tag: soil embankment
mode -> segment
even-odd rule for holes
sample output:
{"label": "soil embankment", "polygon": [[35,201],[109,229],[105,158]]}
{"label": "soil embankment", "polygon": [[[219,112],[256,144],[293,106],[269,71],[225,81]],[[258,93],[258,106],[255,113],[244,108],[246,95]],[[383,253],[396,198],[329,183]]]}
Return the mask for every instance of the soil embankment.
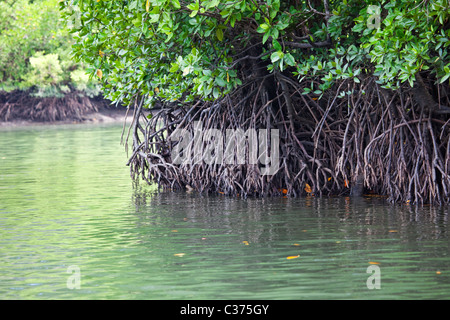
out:
{"label": "soil embankment", "polygon": [[111,104],[111,102],[101,97],[90,98],[82,95],[77,92],[71,92],[61,97],[35,97],[24,91],[15,90],[10,92],[0,91],[0,126],[18,126],[42,124],[96,123],[124,122],[126,117],[126,108],[121,106],[117,107]]}

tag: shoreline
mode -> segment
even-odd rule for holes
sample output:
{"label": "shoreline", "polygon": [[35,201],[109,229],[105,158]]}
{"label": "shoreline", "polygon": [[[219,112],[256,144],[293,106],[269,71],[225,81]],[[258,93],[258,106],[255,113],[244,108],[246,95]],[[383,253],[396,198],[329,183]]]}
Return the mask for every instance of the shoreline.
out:
{"label": "shoreline", "polygon": [[53,121],[37,121],[21,119],[17,119],[9,121],[0,121],[0,128],[16,128],[34,126],[44,126],[63,125],[74,124],[72,125],[83,124],[108,124],[117,123],[123,124],[126,120],[126,123],[130,123],[132,118],[132,114],[127,117],[126,114],[127,110],[122,108],[120,109],[109,109],[103,108],[99,110],[94,112],[89,112],[83,115],[81,120],[70,120],[72,119]]}

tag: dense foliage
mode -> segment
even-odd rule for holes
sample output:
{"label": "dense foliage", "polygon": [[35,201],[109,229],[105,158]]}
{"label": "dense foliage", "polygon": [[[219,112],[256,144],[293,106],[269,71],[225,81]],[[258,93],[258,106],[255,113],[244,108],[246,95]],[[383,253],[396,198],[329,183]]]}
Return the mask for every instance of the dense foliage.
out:
{"label": "dense foliage", "polygon": [[450,6],[448,0],[426,0],[420,1],[398,0],[369,1],[349,0],[340,1],[294,0],[289,1],[227,0],[188,1],[178,0],[125,0],[121,1],[93,0],[66,0],[61,3],[77,34],[74,47],[75,57],[88,63],[92,75],[99,74],[109,99],[128,102],[138,92],[149,95],[149,105],[155,98],[172,101],[188,102],[197,99],[216,99],[242,84],[242,66],[239,62],[246,56],[261,60],[270,72],[281,72],[294,76],[300,81],[310,83],[304,93],[313,92],[319,96],[339,79],[353,79],[356,83],[366,76],[376,76],[379,82],[387,88],[398,88],[401,83],[414,84],[418,72],[428,70],[438,82],[445,82],[450,76],[449,62],[450,30],[449,26]]}
{"label": "dense foliage", "polygon": [[23,90],[32,89],[33,94],[41,97],[48,96],[62,96],[72,88],[77,89],[87,95],[94,96],[99,94],[98,83],[90,81],[81,64],[73,62],[71,58],[71,46],[73,42],[72,37],[61,18],[58,5],[59,0],[5,0],[0,2],[0,90],[8,90],[19,89]]}
{"label": "dense foliage", "polygon": [[[133,141],[133,151],[129,162],[132,174],[170,189],[193,187],[197,191],[236,195],[324,195],[373,193],[388,196],[391,201],[450,203],[450,7],[448,0],[384,0],[378,1],[334,0],[188,0],[64,0],[60,5],[75,37],[74,57],[88,65],[91,76],[101,80],[106,97],[134,107],[134,118],[129,132]],[[214,165],[204,162],[174,164],[170,156],[176,145],[170,140],[178,128],[194,129],[195,123],[202,123],[203,129],[274,128],[279,129],[280,145],[279,168],[272,176],[261,175],[264,164],[242,166],[237,163]],[[143,110],[156,104],[161,108],[147,117]]]}

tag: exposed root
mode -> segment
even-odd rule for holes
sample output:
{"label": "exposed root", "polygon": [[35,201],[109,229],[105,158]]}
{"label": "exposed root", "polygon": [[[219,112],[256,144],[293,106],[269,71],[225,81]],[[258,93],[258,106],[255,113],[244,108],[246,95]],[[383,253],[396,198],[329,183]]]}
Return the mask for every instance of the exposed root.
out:
{"label": "exposed root", "polygon": [[0,91],[0,121],[23,120],[27,120],[45,122],[49,122],[67,120],[81,121],[86,113],[98,111],[99,108],[108,107],[111,102],[98,98],[90,98],[82,95],[78,92],[72,92],[65,94],[63,98],[55,97],[47,97],[43,98],[31,96],[27,91],[16,90],[11,92],[6,92]]}
{"label": "exposed root", "polygon": [[[389,200],[399,202],[447,204],[450,199],[450,133],[448,115],[435,113],[424,109],[416,102],[411,88],[404,87],[394,92],[387,93],[372,79],[366,79],[357,84],[348,80],[337,84],[320,99],[312,94],[304,95],[302,84],[283,75],[264,75],[264,82],[259,78],[249,79],[238,90],[218,101],[212,102],[198,102],[194,105],[180,107],[175,105],[166,104],[149,119],[142,112],[142,97],[136,99],[134,118],[129,131],[133,141],[133,152],[129,160],[132,176],[167,189],[182,189],[189,186],[200,192],[210,192],[236,196],[303,196],[307,194],[322,196],[369,192],[388,196]],[[207,129],[217,129],[225,135],[227,129],[279,129],[279,170],[273,175],[261,175],[262,165],[232,163],[208,164],[195,152],[194,139],[190,141],[192,161],[175,165],[171,155],[177,143],[172,140],[176,129],[182,128],[194,133],[196,122],[201,124],[203,132]],[[250,159],[249,148],[246,148],[246,161]],[[343,91],[352,91],[350,95],[340,96]],[[439,102],[448,105],[448,100]],[[206,149],[207,141],[201,146]]]}

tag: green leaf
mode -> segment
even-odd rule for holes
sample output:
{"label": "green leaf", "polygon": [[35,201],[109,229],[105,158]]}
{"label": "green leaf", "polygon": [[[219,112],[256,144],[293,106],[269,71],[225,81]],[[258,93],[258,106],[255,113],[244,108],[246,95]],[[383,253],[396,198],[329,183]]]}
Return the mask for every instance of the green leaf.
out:
{"label": "green leaf", "polygon": [[279,32],[277,28],[271,28],[269,32],[271,36],[275,39],[277,39],[279,36]]}
{"label": "green leaf", "polygon": [[174,73],[178,71],[179,69],[179,65],[176,63],[171,63],[171,69],[170,67],[169,72]]}
{"label": "green leaf", "polygon": [[213,96],[216,100],[219,96],[219,91],[217,87],[214,87],[213,92]]}
{"label": "green leaf", "polygon": [[188,66],[184,68],[183,71],[183,76],[185,76],[191,73],[192,71],[192,67],[190,66]]}
{"label": "green leaf", "polygon": [[447,74],[450,73],[450,65],[448,65],[444,67],[445,74],[446,72]]}
{"label": "green leaf", "polygon": [[450,73],[448,73],[445,75],[440,79],[439,83],[443,83],[444,82],[450,77]]}
{"label": "green leaf", "polygon": [[191,17],[195,17],[197,14],[200,8],[199,0],[198,0],[194,3],[192,3],[187,6],[187,8],[191,10],[192,11],[189,16]]}
{"label": "green leaf", "polygon": [[213,8],[217,7],[220,3],[220,0],[211,0],[206,6],[207,9]]}
{"label": "green leaf", "polygon": [[135,1],[131,1],[128,8],[130,9],[128,10],[132,10],[136,9],[138,1],[136,0]]}
{"label": "green leaf", "polygon": [[317,66],[318,70],[322,70],[323,68],[322,62],[320,61],[318,61]]}
{"label": "green leaf", "polygon": [[284,57],[284,61],[290,66],[294,66],[296,65],[295,58],[289,53],[287,53]]}
{"label": "green leaf", "polygon": [[216,77],[215,79],[215,83],[220,86],[223,87],[225,87],[227,84],[226,80],[223,79],[219,77]]}
{"label": "green leaf", "polygon": [[274,63],[278,61],[284,57],[284,53],[282,51],[278,51],[273,53],[272,52],[271,58],[271,62]]}
{"label": "green leaf", "polygon": [[198,11],[200,7],[199,6],[199,2],[198,0],[194,3],[192,3],[187,6],[187,8],[193,11]]}
{"label": "green leaf", "polygon": [[180,9],[181,7],[179,0],[172,0],[172,4],[176,9]]}
{"label": "green leaf", "polygon": [[220,27],[216,29],[216,35],[218,40],[222,42],[223,41],[224,33],[223,35],[223,31]]}
{"label": "green leaf", "polygon": [[272,42],[272,44],[275,50],[280,51],[282,50],[282,47],[280,43],[275,39]]}
{"label": "green leaf", "polygon": [[262,23],[264,24],[259,25],[258,29],[256,30],[260,33],[266,32],[268,31],[270,27],[267,23]]}

